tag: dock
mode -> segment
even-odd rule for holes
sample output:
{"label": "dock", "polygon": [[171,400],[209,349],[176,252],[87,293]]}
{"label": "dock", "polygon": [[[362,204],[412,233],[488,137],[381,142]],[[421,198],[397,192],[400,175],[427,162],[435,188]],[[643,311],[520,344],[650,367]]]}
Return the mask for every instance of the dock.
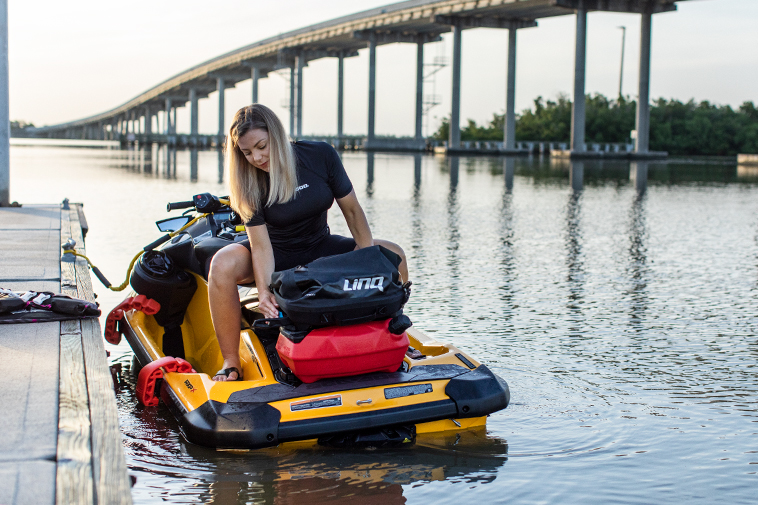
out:
{"label": "dock", "polygon": [[[114,388],[98,318],[78,320],[17,324],[0,324],[0,399],[5,413],[0,420],[0,504],[132,504],[131,489],[121,438]],[[90,273],[85,260],[78,258],[73,262],[62,258],[60,245],[71,237],[77,242],[77,251],[85,253],[84,238],[87,228],[81,205],[64,203],[54,205],[26,205],[16,208],[0,206],[0,287],[17,291],[50,291],[94,302]]]}

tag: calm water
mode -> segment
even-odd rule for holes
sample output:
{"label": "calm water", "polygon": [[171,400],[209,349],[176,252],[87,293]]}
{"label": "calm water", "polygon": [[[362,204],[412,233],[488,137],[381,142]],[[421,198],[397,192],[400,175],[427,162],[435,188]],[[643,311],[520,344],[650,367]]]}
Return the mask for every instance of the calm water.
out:
{"label": "calm water", "polygon": [[[407,250],[414,290],[406,311],[419,328],[469,351],[510,382],[513,404],[490,417],[486,432],[423,438],[412,449],[387,451],[337,451],[317,448],[236,453],[216,452],[184,443],[168,410],[137,408],[127,368],[131,358],[128,345],[108,346],[112,361],[124,365],[124,380],[117,391],[127,463],[137,480],[132,492],[136,503],[365,503],[369,504],[493,502],[536,503],[755,503],[758,480],[758,367],[758,175],[730,165],[597,163],[551,164],[551,160],[423,157],[345,152],[343,159],[376,236],[400,242]],[[144,153],[108,149],[13,146],[10,194],[22,203],[57,202],[66,197],[83,202],[90,227],[86,252],[115,285],[121,282],[130,257],[159,234],[153,222],[166,216],[165,202],[187,199],[196,192],[226,193],[216,151],[170,155],[156,151],[146,164]],[[96,288],[106,312],[124,296]],[[333,232],[348,233],[336,205],[329,216]]]}

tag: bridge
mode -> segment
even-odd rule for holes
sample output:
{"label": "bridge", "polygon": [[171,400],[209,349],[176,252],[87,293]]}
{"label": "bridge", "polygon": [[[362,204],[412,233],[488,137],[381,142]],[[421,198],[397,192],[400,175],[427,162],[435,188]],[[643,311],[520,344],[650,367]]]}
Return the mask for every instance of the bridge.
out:
{"label": "bridge", "polygon": [[[509,30],[504,141],[497,150],[502,153],[519,153],[515,140],[515,101],[516,43],[518,30],[537,26],[537,19],[574,14],[576,18],[575,66],[570,148],[566,154],[579,157],[588,152],[585,142],[585,77],[587,13],[593,11],[637,13],[641,16],[638,107],[636,116],[637,136],[632,157],[649,157],[649,99],[651,28],[653,14],[676,10],[676,3],[684,0],[409,0],[334,19],[259,41],[209,60],[172,77],[112,110],[74,121],[35,129],[34,134],[45,137],[154,142],[195,146],[222,145],[227,127],[224,115],[224,91],[243,81],[252,80],[252,103],[258,102],[258,81],[274,71],[290,69],[289,132],[293,138],[302,138],[303,69],[310,61],[322,58],[338,58],[337,140],[343,138],[344,94],[344,59],[356,56],[359,50],[369,48],[368,134],[361,144],[366,150],[422,150],[427,146],[422,133],[424,44],[441,40],[442,33],[453,32],[451,123],[450,134],[446,147],[450,153],[465,151],[460,138],[461,64],[461,31],[482,27]],[[415,123],[415,137],[401,139],[383,139],[375,135],[376,50],[378,46],[393,43],[408,43],[417,45]],[[218,134],[211,136],[198,135],[198,101],[218,90]],[[190,133],[178,135],[176,129],[176,108],[190,106]]]}

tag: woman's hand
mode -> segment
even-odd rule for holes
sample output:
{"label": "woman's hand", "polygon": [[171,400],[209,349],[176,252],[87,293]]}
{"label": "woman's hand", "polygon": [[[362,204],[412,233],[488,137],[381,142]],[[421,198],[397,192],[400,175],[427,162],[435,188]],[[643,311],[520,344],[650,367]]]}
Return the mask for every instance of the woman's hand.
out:
{"label": "woman's hand", "polygon": [[266,318],[275,318],[279,317],[279,307],[273,294],[267,289],[259,291],[259,310],[263,313]]}
{"label": "woman's hand", "polygon": [[259,309],[267,318],[275,318],[279,316],[278,304],[268,287],[271,282],[271,278],[275,265],[273,251],[265,224],[255,226],[245,226],[250,243],[252,259],[252,265],[256,286],[258,287]]}

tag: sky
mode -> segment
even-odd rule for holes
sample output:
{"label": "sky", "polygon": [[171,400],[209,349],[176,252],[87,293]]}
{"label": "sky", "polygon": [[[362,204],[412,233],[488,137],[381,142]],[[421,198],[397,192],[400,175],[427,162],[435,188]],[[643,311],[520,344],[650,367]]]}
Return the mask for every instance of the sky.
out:
{"label": "sky", "polygon": [[[10,117],[40,126],[75,120],[112,109],[190,67],[256,41],[330,19],[391,3],[383,0],[181,0],[134,0],[116,3],[99,0],[36,1],[9,0]],[[758,0],[691,0],[678,3],[678,11],[653,16],[650,97],[702,101],[735,107],[746,101],[758,101]],[[538,27],[519,30],[517,39],[516,110],[531,108],[535,98],[555,99],[560,93],[573,94],[575,15],[538,20]],[[626,29],[623,93],[634,98],[637,94],[640,17],[633,14],[591,12],[588,16],[586,92],[614,97],[618,94],[623,25]],[[461,119],[485,123],[504,110],[508,30],[472,29],[463,31]],[[390,44],[377,49],[377,107],[376,130],[379,135],[413,135],[415,120],[415,44]],[[333,58],[311,61],[304,71],[303,134],[334,135],[337,127],[337,61]],[[367,130],[368,50],[361,50],[359,56],[345,60],[345,134],[365,134]],[[425,83],[425,95],[436,95],[440,104],[430,109],[424,133],[432,134],[450,110],[451,70],[449,63]],[[273,108],[288,126],[288,112],[281,106],[288,96],[288,83],[282,75],[272,74],[259,82],[259,100]],[[215,133],[218,127],[217,94],[213,93],[199,103],[200,133]],[[229,120],[235,111],[251,101],[251,84],[249,79],[226,91],[225,117]],[[452,58],[452,40],[448,33],[441,42],[425,45],[425,63]],[[189,112],[187,107],[178,110],[178,132],[189,131]]]}

